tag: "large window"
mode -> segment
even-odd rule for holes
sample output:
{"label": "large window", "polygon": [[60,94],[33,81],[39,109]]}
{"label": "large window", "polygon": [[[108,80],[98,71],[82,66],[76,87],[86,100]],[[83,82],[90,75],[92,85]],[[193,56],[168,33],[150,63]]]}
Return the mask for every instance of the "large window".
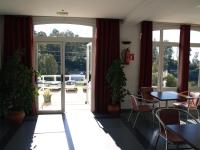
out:
{"label": "large window", "polygon": [[172,88],[177,87],[177,80],[178,62],[179,50],[178,46],[179,42],[179,35],[180,30],[178,29],[167,29],[161,28],[158,30],[154,30],[152,40],[153,38],[153,51],[152,56],[153,54],[152,77],[152,86],[156,87],[160,90],[165,90],[165,88]]}
{"label": "large window", "polygon": [[200,68],[199,69],[200,65],[200,37],[199,39],[200,35],[200,31],[191,30],[190,35],[190,56],[189,73],[189,79],[188,84],[190,89],[194,90],[198,90],[200,86],[200,76],[199,72]]}

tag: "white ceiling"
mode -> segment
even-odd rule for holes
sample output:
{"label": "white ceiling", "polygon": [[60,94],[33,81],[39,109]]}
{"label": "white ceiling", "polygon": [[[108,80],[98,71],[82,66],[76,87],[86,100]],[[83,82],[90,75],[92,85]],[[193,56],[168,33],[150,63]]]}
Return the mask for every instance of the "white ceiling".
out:
{"label": "white ceiling", "polygon": [[99,18],[116,18],[123,19],[127,22],[132,22],[136,23],[145,20],[150,20],[158,22],[170,22],[183,23],[200,24],[200,0],[0,0],[0,14],[30,15],[35,16],[57,16],[56,12],[63,9],[69,13],[68,17],[76,17]]}

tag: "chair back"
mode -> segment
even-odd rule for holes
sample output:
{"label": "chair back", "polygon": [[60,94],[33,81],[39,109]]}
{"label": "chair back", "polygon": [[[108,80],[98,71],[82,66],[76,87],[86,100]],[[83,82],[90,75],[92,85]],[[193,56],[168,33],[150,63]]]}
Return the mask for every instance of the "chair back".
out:
{"label": "chair back", "polygon": [[190,92],[190,96],[194,98],[193,99],[188,101],[190,107],[191,106],[197,107],[199,104],[199,99],[200,93],[196,92]]}
{"label": "chair back", "polygon": [[178,124],[180,124],[180,115],[178,110],[172,109],[162,109],[159,113],[160,119],[162,120],[165,125]]}
{"label": "chair back", "polygon": [[150,94],[153,90],[153,88],[151,87],[141,87],[141,91],[140,91],[143,98],[145,99],[152,100],[153,98]]}
{"label": "chair back", "polygon": [[137,97],[133,95],[131,95],[131,102],[132,108],[134,111],[138,111],[139,110],[138,105]]}

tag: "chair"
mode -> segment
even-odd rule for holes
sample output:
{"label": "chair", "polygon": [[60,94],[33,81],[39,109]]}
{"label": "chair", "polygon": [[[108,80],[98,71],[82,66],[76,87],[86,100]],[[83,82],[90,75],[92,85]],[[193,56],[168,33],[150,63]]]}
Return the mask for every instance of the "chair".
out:
{"label": "chair", "polygon": [[[159,124],[159,131],[158,136],[156,142],[155,149],[157,148],[157,144],[160,136],[161,137],[165,140],[165,149],[167,150],[168,148],[168,144],[174,144],[178,146],[182,144],[187,144],[182,140],[184,139],[179,138],[179,136],[174,133],[167,130],[166,125],[171,125],[176,124],[180,125],[181,120],[180,119],[180,113],[183,113],[191,117],[197,124],[198,122],[191,114],[186,111],[182,109],[174,108],[158,108],[155,113],[157,120],[158,118]],[[188,147],[186,148],[182,148],[184,149],[188,149]]]}
{"label": "chair", "polygon": [[149,101],[142,98],[138,96],[134,95],[130,95],[131,97],[131,102],[132,108],[128,118],[128,122],[129,122],[132,116],[133,112],[136,112],[136,116],[132,127],[134,128],[137,120],[140,114],[143,113],[148,112],[152,112],[153,108],[152,106],[147,104]]}
{"label": "chair", "polygon": [[[190,110],[195,110],[197,112],[198,118],[199,120],[199,110],[198,112],[199,99],[200,93],[196,92],[192,92],[187,91],[179,93],[182,94],[184,96],[188,96],[192,97],[192,99],[188,99],[185,101],[181,102],[177,102],[173,103],[174,106],[180,108],[186,109],[188,112],[189,114]],[[185,95],[186,94],[188,95]]]}
{"label": "chair", "polygon": [[149,101],[147,102],[150,103],[154,106],[152,107],[155,108],[155,104],[157,104],[158,102],[160,108],[160,101],[151,96],[150,94],[153,90],[153,88],[151,87],[141,87],[140,92],[140,93],[142,97],[143,98]]}

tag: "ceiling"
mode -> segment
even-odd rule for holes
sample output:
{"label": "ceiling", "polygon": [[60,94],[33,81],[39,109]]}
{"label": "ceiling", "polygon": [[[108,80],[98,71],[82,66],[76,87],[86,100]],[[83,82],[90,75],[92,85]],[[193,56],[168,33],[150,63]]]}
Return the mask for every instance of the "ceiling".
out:
{"label": "ceiling", "polygon": [[200,0],[13,0],[15,1],[9,0],[1,0],[0,9],[0,14],[30,15],[35,16],[57,16],[56,12],[59,11],[64,10],[68,12],[68,17],[75,17],[98,18],[115,18],[124,19],[125,22],[131,23],[135,23],[139,22],[143,20],[150,20],[158,22],[170,22],[181,23],[200,24]]}

